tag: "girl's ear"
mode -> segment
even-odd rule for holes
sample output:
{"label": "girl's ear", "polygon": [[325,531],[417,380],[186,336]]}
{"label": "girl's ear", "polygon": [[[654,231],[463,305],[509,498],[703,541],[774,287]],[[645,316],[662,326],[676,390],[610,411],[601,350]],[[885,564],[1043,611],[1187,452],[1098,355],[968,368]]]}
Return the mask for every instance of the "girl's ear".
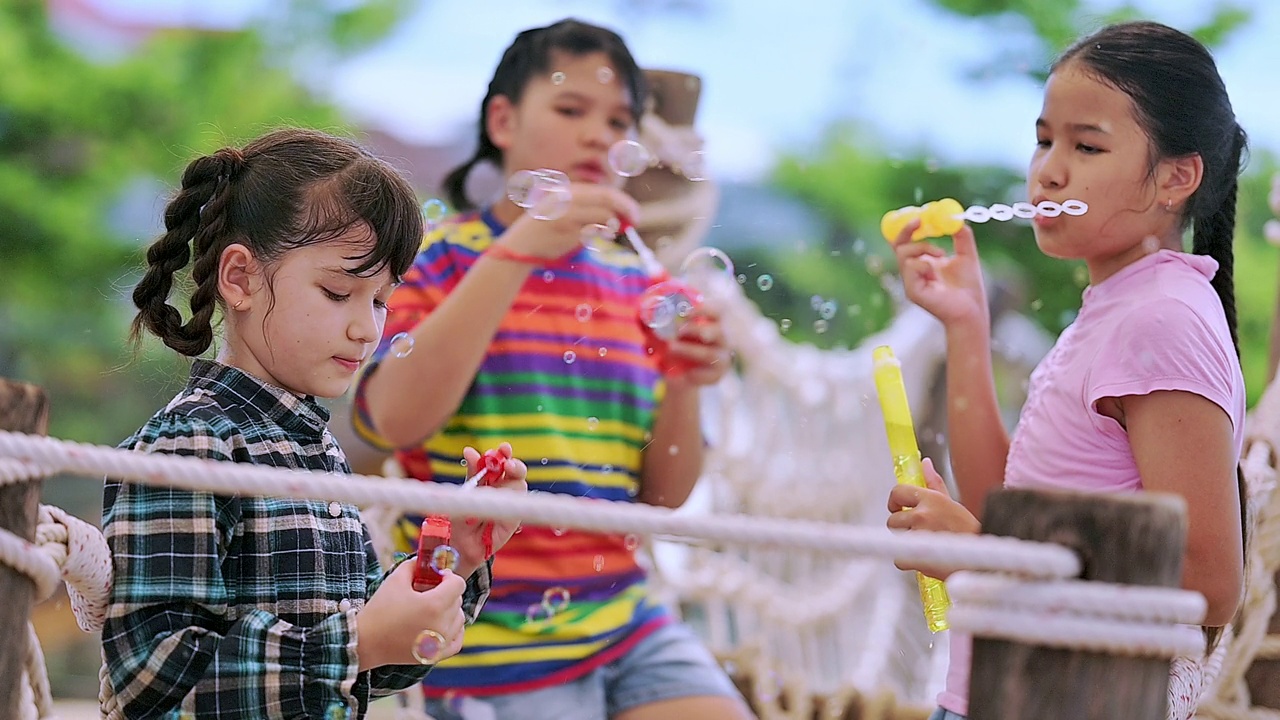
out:
{"label": "girl's ear", "polygon": [[1157,199],[1162,205],[1171,202],[1174,208],[1183,205],[1199,187],[1203,179],[1204,167],[1202,157],[1197,153],[1179,157],[1162,160],[1158,168],[1158,186],[1160,194]]}
{"label": "girl's ear", "polygon": [[240,311],[250,310],[258,289],[262,286],[261,266],[249,248],[239,243],[234,243],[227,246],[220,255],[217,271],[218,292],[228,308]]}
{"label": "girl's ear", "polygon": [[506,95],[495,95],[489,102],[487,108],[486,132],[494,146],[503,151],[507,151],[513,143],[517,120],[516,107]]}

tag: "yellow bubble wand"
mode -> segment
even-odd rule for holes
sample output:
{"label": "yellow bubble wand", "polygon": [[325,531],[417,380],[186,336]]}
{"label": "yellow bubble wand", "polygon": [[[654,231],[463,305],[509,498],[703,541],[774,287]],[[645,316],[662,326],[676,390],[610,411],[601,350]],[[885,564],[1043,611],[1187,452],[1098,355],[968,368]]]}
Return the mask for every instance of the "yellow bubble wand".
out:
{"label": "yellow bubble wand", "polygon": [[[878,346],[873,351],[873,363],[874,379],[882,410],[889,447],[894,461],[894,472],[898,483],[927,488],[921,464],[921,455],[917,443],[900,364],[889,346]],[[950,606],[950,600],[944,582],[917,572],[919,591],[928,628],[934,633],[948,629],[947,612]]]}

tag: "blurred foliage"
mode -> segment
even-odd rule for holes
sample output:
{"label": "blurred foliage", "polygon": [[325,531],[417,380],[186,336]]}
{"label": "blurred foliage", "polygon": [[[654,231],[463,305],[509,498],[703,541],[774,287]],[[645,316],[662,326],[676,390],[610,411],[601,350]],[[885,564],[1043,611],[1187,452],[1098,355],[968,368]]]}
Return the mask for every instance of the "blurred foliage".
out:
{"label": "blurred foliage", "polygon": [[[879,219],[886,210],[951,196],[978,206],[1025,199],[1023,174],[992,166],[942,166],[925,147],[886,155],[883,142],[855,122],[835,125],[813,151],[784,157],[774,170],[773,184],[816,210],[833,230],[820,246],[766,248],[736,253],[739,269],[758,266],[777,270],[767,291],[756,286],[757,274],[739,278],[765,314],[783,325],[789,338],[823,347],[850,347],[892,322],[896,281],[893,257],[879,230]],[[1268,344],[1278,285],[1276,252],[1262,237],[1262,225],[1272,215],[1266,203],[1271,175],[1280,168],[1274,155],[1255,152],[1239,187],[1235,275],[1243,365],[1251,403],[1262,393],[1268,376]],[[1032,232],[1025,224],[991,222],[975,227],[987,271],[1040,326],[1055,336],[1075,318],[1088,277],[1083,263],[1052,259],[1037,250]],[[1044,56],[1035,63],[1006,64],[1004,70],[1043,77],[1029,67],[1047,67],[1049,57],[1083,34],[1105,23],[1139,16],[1131,7],[1122,8],[1101,18],[1086,16],[1082,2],[1041,3],[1030,0],[936,0],[935,4],[959,14],[1005,22],[1014,15],[1030,27]],[[1219,4],[1210,20],[1193,33],[1212,46],[1249,18],[1246,11]],[[840,311],[828,323],[819,323],[822,304],[838,296]]]}
{"label": "blurred foliage", "polygon": [[[1015,73],[1024,73],[1043,81],[1054,57],[1080,37],[1114,22],[1143,19],[1145,14],[1129,2],[1106,12],[1093,12],[1085,0],[1056,0],[1050,3],[1039,0],[931,0],[933,4],[956,15],[985,20],[1014,32],[1023,31],[1030,34],[1035,42],[1020,49],[1005,49],[988,64],[970,71],[972,76],[988,78]],[[1181,28],[1210,47],[1221,45],[1232,32],[1250,21],[1250,12],[1230,2],[1217,2],[1208,10],[1208,19],[1197,27]]]}
{"label": "blurred foliage", "polygon": [[[10,0],[0,5],[0,258],[0,375],[43,385],[52,395],[51,434],[93,442],[116,443],[164,401],[184,375],[183,364],[168,351],[135,357],[123,341],[133,309],[128,297],[163,209],[156,191],[172,190],[188,160],[226,144],[243,142],[277,125],[303,125],[343,132],[340,114],[306,90],[293,70],[300,56],[323,69],[316,47],[331,60],[364,48],[386,34],[411,5],[403,0],[368,0],[336,13],[329,2],[302,0],[274,3],[262,28],[242,30],[159,29],[144,39],[119,38],[110,59],[85,55],[52,28],[44,0]],[[303,43],[296,29],[307,28]]]}

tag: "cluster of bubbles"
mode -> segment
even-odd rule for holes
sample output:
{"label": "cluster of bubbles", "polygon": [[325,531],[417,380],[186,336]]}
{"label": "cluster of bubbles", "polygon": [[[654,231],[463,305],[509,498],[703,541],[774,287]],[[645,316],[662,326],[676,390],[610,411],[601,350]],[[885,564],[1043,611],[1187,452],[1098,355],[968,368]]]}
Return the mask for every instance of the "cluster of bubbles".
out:
{"label": "cluster of bubbles", "polygon": [[571,594],[568,589],[560,586],[556,586],[546,589],[540,602],[532,604],[526,609],[526,623],[542,622],[549,620],[569,607],[571,600]]}

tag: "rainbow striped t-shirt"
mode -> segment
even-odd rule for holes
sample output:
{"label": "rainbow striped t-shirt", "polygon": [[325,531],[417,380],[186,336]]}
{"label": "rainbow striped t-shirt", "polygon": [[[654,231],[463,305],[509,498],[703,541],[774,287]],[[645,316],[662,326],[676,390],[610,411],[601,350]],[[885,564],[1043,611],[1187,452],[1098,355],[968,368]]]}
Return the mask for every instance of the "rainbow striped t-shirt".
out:
{"label": "rainbow striped t-shirt", "polygon": [[[636,316],[639,297],[650,282],[633,253],[621,250],[582,250],[532,271],[499,328],[459,410],[443,429],[417,448],[396,453],[410,477],[459,484],[467,473],[461,462],[463,446],[487,449],[507,440],[527,466],[529,490],[628,503],[638,493],[642,461],[663,387],[656,363],[649,354]],[[481,696],[527,691],[572,680],[621,655],[654,630],[672,620],[667,610],[648,597],[644,572],[636,563],[634,537],[525,526],[495,557],[491,593],[476,623],[467,629],[462,653],[437,665],[423,684],[429,697],[454,692]],[[365,378],[382,362],[395,362],[390,339],[411,329],[438,306],[504,229],[488,211],[455,217],[429,235],[402,285],[393,293],[383,338]],[[369,442],[387,447],[366,414],[362,381],[356,396],[356,431]],[[415,549],[421,517],[407,516],[395,528],[397,546],[407,552]],[[428,393],[433,379],[423,377]]]}

